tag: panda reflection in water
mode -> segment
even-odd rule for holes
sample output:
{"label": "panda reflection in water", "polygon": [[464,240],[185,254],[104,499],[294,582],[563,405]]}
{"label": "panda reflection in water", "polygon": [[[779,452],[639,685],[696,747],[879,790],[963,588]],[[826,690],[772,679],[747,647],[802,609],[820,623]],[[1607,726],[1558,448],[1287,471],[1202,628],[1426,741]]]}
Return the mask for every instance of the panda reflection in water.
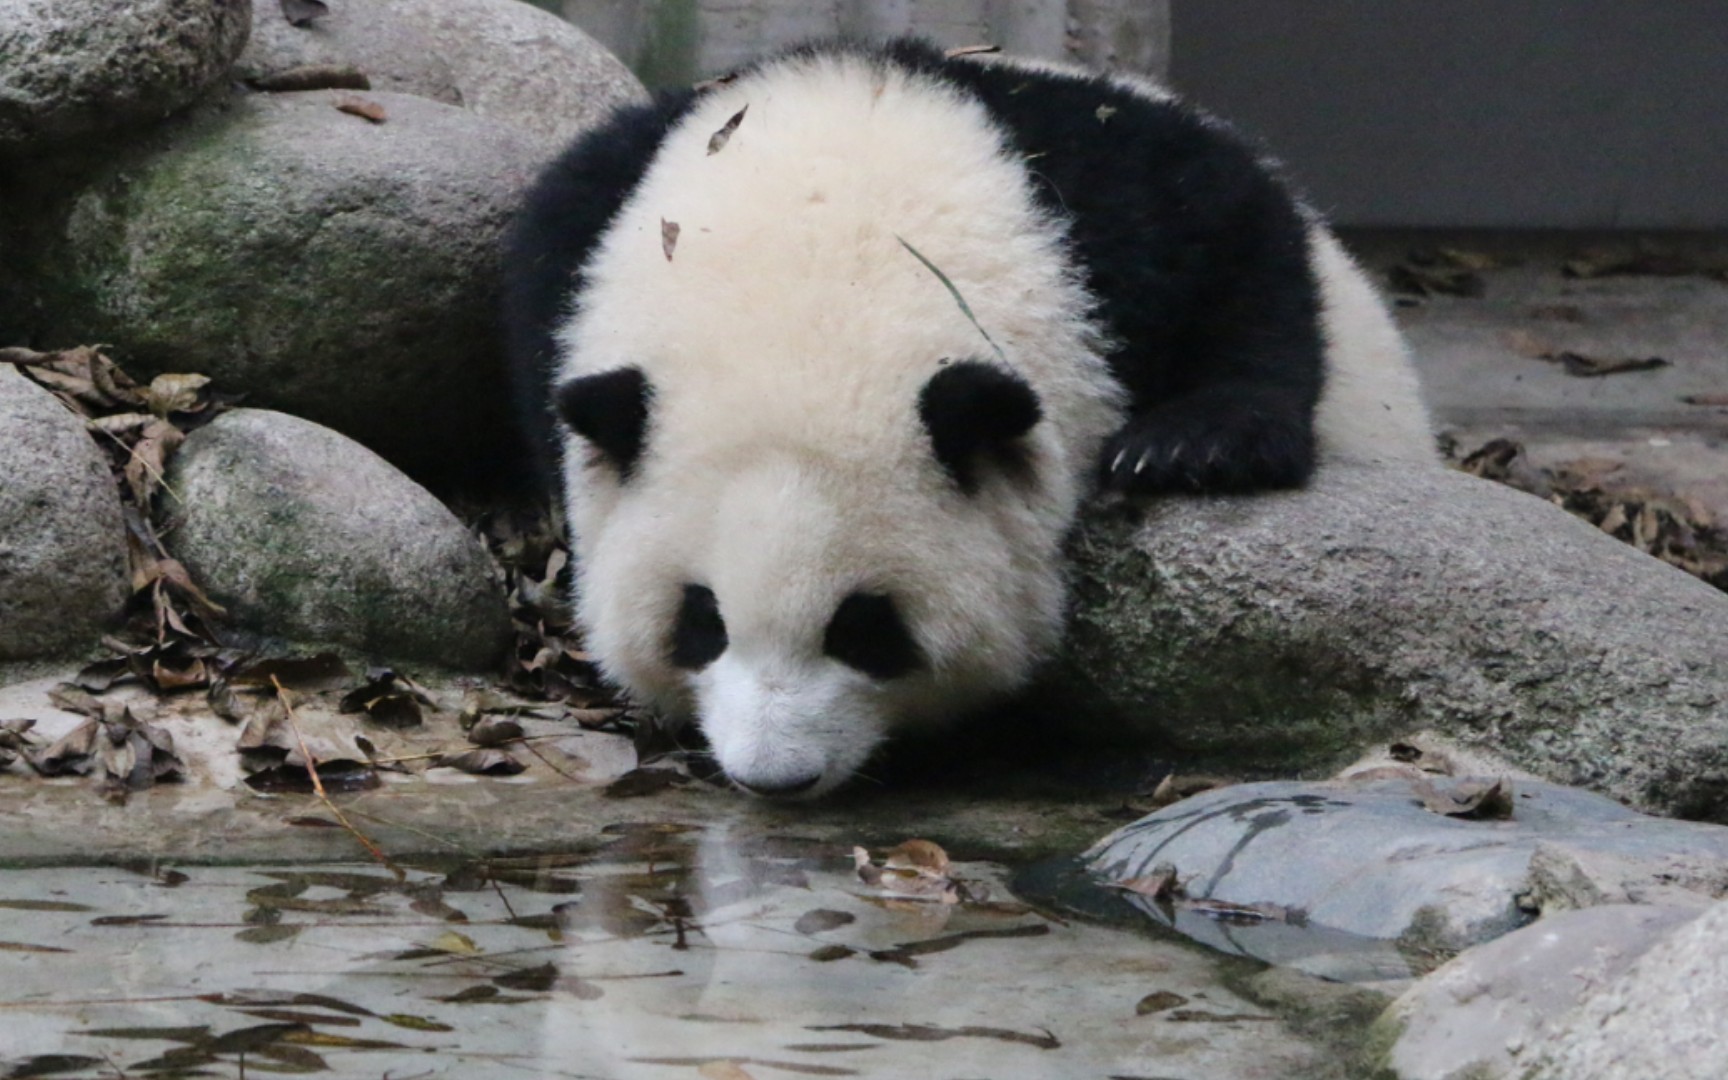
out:
{"label": "panda reflection in water", "polygon": [[1405,351],[1383,305],[1329,232],[1236,132],[1146,82],[982,55],[951,57],[921,42],[808,46],[765,60],[731,78],[620,111],[553,162],[530,192],[508,243],[507,313],[521,413],[561,479],[575,553],[577,621],[606,676],[673,721],[695,719],[734,784],[761,795],[815,797],[845,782],[893,732],[956,717],[1014,692],[1058,645],[1065,614],[1063,543],[1082,499],[1099,490],[1131,495],[1294,487],[1330,459],[1431,463],[1432,442]]}

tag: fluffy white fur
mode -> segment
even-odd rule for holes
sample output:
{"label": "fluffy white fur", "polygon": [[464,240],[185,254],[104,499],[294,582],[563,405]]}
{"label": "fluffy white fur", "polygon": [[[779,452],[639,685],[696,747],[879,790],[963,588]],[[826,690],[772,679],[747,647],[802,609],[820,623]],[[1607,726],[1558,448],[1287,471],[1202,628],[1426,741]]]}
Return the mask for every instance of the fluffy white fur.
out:
{"label": "fluffy white fur", "polygon": [[[1061,254],[1061,228],[1037,209],[1027,179],[981,106],[958,95],[848,57],[778,63],[709,96],[674,130],[593,260],[581,308],[563,332],[567,377],[637,364],[655,387],[648,448],[637,477],[623,488],[573,454],[566,464],[582,626],[610,676],[671,716],[697,715],[728,775],[763,786],[821,772],[815,795],[845,780],[885,735],[889,718],[932,716],[1015,686],[1058,636],[1064,595],[1059,550],[1102,439],[1120,423],[1120,394],[1103,361],[1086,294]],[[996,358],[991,346],[902,239],[943,271],[1042,402],[1046,421],[1030,436],[1037,481],[1032,499],[992,497],[993,477],[978,497],[962,498],[932,458],[916,412],[919,390],[946,359]],[[857,589],[892,594],[931,668],[883,687],[822,654],[822,633],[838,601]],[[704,583],[718,595],[730,642],[725,656],[693,678],[669,666],[665,648],[683,583]],[[749,112],[721,151],[708,154],[709,138],[748,102]],[[671,260],[662,252],[662,221],[680,226]]]}
{"label": "fluffy white fur", "polygon": [[[1064,253],[1061,226],[1038,209],[1026,174],[983,107],[944,88],[846,56],[781,61],[706,96],[674,130],[590,262],[581,305],[560,332],[563,378],[637,365],[654,389],[646,453],[626,486],[575,447],[565,464],[580,623],[609,676],[670,717],[698,717],[725,772],[745,784],[773,787],[819,773],[816,796],[849,778],[896,722],[942,716],[1015,688],[1058,640],[1065,605],[1061,545],[1088,485],[1102,441],[1122,423],[1122,394],[1107,369],[1089,298]],[[1367,285],[1326,234],[1315,244],[1336,368],[1322,413],[1327,454],[1370,453],[1422,419],[1397,337]],[[1003,361],[1036,389],[1046,418],[1029,436],[1035,481],[1008,498],[1003,477],[987,476],[978,495],[963,497],[933,459],[916,411],[919,390],[947,359]],[[823,631],[839,600],[856,590],[892,594],[930,669],[881,685],[823,654]],[[670,666],[667,643],[685,583],[706,584],[718,597],[730,644],[719,659],[695,675]],[[902,239],[942,270],[1001,349],[1001,358]],[[720,152],[709,154],[709,138],[748,103],[748,112]],[[663,251],[663,222],[679,226],[671,259]],[[1388,405],[1398,418],[1373,423],[1369,402]]]}

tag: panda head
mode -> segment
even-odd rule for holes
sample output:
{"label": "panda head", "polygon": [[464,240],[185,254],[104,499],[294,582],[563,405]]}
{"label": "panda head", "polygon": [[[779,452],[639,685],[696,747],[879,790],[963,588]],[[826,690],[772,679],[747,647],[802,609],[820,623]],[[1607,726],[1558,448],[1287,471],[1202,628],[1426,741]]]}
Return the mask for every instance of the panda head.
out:
{"label": "panda head", "polygon": [[659,387],[641,367],[626,366],[566,380],[556,391],[557,410],[572,435],[565,469],[578,558],[577,607],[589,647],[610,677],[665,715],[698,723],[727,778],[749,792],[782,798],[820,796],[849,780],[896,729],[951,718],[1017,686],[1057,636],[1063,596],[1057,549],[1067,514],[1060,449],[1049,437],[1039,397],[1023,377],[992,361],[935,359],[909,379],[867,382],[848,418],[829,412],[800,432],[796,410],[776,416],[773,402],[727,399],[724,381],[699,389],[683,378]]}

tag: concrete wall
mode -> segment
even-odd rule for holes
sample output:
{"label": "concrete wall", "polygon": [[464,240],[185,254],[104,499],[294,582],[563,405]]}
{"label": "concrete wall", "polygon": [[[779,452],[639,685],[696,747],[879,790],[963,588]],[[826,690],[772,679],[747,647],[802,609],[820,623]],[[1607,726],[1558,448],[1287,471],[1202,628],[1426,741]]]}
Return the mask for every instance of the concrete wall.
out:
{"label": "concrete wall", "polygon": [[1320,207],[1347,224],[1723,228],[1728,223],[1728,5],[1718,0],[1441,0],[1174,0],[1171,82],[1194,100],[1262,136]]}
{"label": "concrete wall", "polygon": [[771,49],[807,38],[842,34],[873,38],[917,32],[949,47],[984,43],[997,44],[1016,53],[1162,75],[1168,60],[1169,0],[783,0],[563,0],[562,14],[617,53],[650,87],[676,85],[724,73]]}

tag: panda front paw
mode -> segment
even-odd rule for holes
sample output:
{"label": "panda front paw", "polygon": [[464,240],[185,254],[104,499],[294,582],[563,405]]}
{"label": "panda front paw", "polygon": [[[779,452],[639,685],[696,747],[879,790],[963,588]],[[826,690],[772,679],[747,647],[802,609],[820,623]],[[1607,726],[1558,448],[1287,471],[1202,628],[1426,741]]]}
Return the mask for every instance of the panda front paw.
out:
{"label": "panda front paw", "polygon": [[1300,486],[1311,475],[1316,458],[1310,420],[1300,413],[1294,416],[1253,403],[1210,409],[1174,401],[1135,415],[1105,445],[1101,461],[1101,487],[1130,496],[1170,492],[1235,492]]}

